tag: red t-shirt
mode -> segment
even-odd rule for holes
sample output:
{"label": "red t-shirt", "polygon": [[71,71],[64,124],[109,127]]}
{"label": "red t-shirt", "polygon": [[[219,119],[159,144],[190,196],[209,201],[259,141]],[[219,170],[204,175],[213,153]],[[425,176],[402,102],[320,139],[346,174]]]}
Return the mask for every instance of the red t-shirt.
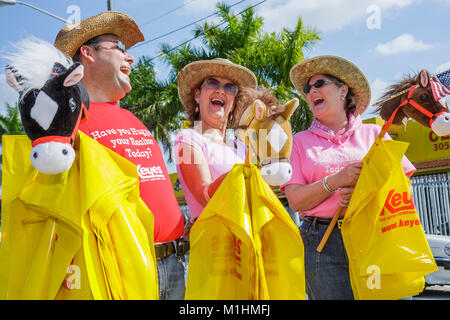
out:
{"label": "red t-shirt", "polygon": [[170,180],[159,145],[144,124],[130,112],[119,107],[116,102],[90,102],[87,121],[81,124],[79,129],[103,145],[129,160],[137,166],[140,182],[140,196],[154,215],[154,232],[155,242],[167,242],[179,238],[184,233],[184,220],[175,197]]}

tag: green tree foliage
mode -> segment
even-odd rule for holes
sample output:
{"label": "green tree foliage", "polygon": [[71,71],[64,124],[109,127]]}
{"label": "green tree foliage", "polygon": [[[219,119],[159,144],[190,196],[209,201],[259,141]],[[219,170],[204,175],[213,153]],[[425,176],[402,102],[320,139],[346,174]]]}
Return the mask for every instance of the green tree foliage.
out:
{"label": "green tree foliage", "polygon": [[[0,135],[9,134],[24,134],[24,130],[19,116],[19,112],[17,106],[12,106],[8,103],[6,103],[6,115],[0,114]],[[2,156],[0,153],[0,165],[2,162]],[[2,175],[0,169],[0,186],[1,184],[1,179]],[[0,139],[0,147],[2,143]]]}
{"label": "green tree foliage", "polygon": [[298,19],[297,24],[292,31],[284,27],[280,33],[262,33],[263,19],[255,15],[253,7],[248,7],[240,16],[230,13],[230,7],[222,3],[217,3],[217,12],[222,21],[218,24],[210,24],[206,22],[202,25],[197,26],[194,31],[195,36],[201,39],[204,48],[197,48],[187,45],[172,51],[168,45],[162,45],[162,51],[166,62],[172,66],[173,75],[177,74],[185,65],[193,61],[204,59],[210,59],[218,57],[226,58],[238,64],[245,66],[254,72],[257,77],[259,84],[269,88],[280,101],[285,102],[295,97],[299,98],[301,104],[291,119],[293,131],[297,132],[308,128],[312,120],[312,114],[307,103],[295,89],[289,78],[289,71],[296,64],[304,59],[304,49],[310,49],[320,38],[316,31],[304,27],[302,20]]}
{"label": "green tree foliage", "polygon": [[6,103],[6,115],[0,114],[0,131],[1,135],[6,134],[24,134],[24,130],[20,119],[19,112],[17,106],[12,106],[8,103]]}
{"label": "green tree foliage", "polygon": [[[182,126],[183,115],[180,111],[182,107],[178,99],[177,87],[175,81],[165,81],[161,82],[157,81],[153,65],[149,59],[145,57],[141,57],[131,73],[130,78],[132,89],[130,93],[121,101],[121,106],[125,107],[135,114],[152,132],[156,140],[161,143],[165,151],[170,150],[171,144],[170,133],[175,131]],[[172,161],[172,155],[169,151],[169,161]]]}
{"label": "green tree foliage", "polygon": [[184,115],[182,106],[178,98],[176,83],[176,77],[179,71],[186,65],[191,62],[204,59],[225,58],[238,64],[245,66],[254,72],[258,79],[258,83],[269,88],[282,103],[296,97],[300,99],[300,105],[291,119],[293,131],[297,132],[308,128],[312,119],[312,114],[306,102],[295,89],[290,80],[289,75],[290,68],[304,59],[304,50],[312,47],[320,38],[317,32],[304,27],[300,17],[293,31],[284,27],[280,33],[266,33],[262,31],[263,22],[262,18],[256,16],[253,7],[249,7],[240,14],[232,14],[228,5],[218,2],[217,7],[217,13],[222,21],[217,24],[205,23],[195,27],[194,36],[202,41],[202,46],[196,47],[189,43],[177,48],[172,48],[166,44],[161,44],[162,59],[170,66],[171,70],[167,80],[161,82],[156,80],[154,68],[150,60],[145,57],[140,58],[130,77],[133,89],[122,102],[122,106],[134,112],[147,126],[154,133],[155,137],[167,150],[170,145],[169,133],[181,128]]}

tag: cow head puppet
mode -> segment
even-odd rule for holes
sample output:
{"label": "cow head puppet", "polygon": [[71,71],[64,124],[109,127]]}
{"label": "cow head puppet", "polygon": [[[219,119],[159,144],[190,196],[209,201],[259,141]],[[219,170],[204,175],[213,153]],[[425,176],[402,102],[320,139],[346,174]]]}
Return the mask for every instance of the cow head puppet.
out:
{"label": "cow head puppet", "polygon": [[42,40],[34,38],[24,40],[15,46],[16,51],[5,57],[10,62],[6,69],[6,77],[8,84],[19,92],[19,100],[18,105],[22,122],[25,132],[32,142],[32,148],[30,158],[32,165],[40,172],[47,174],[57,174],[70,169],[75,157],[73,146],[80,121],[86,116],[89,105],[89,98],[86,90],[80,81],[83,76],[83,67],[79,62],[75,63],[52,45]]}

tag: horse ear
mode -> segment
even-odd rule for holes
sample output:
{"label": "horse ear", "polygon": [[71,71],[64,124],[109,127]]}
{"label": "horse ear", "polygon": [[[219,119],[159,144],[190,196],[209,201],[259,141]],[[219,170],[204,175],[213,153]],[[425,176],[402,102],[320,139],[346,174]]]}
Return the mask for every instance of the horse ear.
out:
{"label": "horse ear", "polygon": [[284,105],[285,109],[284,113],[283,111],[283,115],[287,121],[288,120],[289,120],[292,115],[299,105],[299,100],[296,98],[295,98],[291,100]]}
{"label": "horse ear", "polygon": [[14,89],[19,92],[20,92],[24,90],[22,86],[19,83],[16,77],[13,72],[11,67],[6,67],[5,72],[6,76],[6,80],[8,84],[9,85]]}
{"label": "horse ear", "polygon": [[420,86],[424,88],[426,88],[429,84],[429,78],[430,78],[429,74],[427,70],[424,69],[420,71],[419,76],[419,81],[418,81]]}
{"label": "horse ear", "polygon": [[260,121],[264,121],[265,117],[266,119],[267,111],[267,106],[260,100],[258,99],[254,101],[253,106],[253,114],[256,120]]}
{"label": "horse ear", "polygon": [[63,84],[64,87],[68,87],[72,86],[76,84],[83,78],[84,74],[84,69],[83,65],[79,64],[79,65],[69,69],[68,72],[67,76],[65,76]]}

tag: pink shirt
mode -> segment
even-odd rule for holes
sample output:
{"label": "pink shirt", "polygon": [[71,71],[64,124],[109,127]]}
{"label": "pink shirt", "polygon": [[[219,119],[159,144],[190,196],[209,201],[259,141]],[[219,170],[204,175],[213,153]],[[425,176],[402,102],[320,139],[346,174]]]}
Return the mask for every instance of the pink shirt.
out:
{"label": "pink shirt", "polygon": [[[290,161],[292,168],[292,175],[291,180],[280,188],[282,192],[285,192],[285,187],[290,184],[307,185],[322,179],[326,176],[339,172],[347,165],[353,162],[361,160],[369,150],[381,130],[380,126],[373,124],[363,124],[359,116],[355,118],[352,114],[349,117],[349,127],[347,131],[342,130],[334,134],[333,131],[316,119],[314,119],[312,125],[308,130],[300,132],[294,135],[293,140],[293,149],[291,154]],[[340,196],[338,192],[335,193],[312,209],[301,212],[301,216],[314,216],[327,218],[331,218],[339,207],[338,200]],[[403,156],[402,165],[406,174],[410,176],[414,173],[415,168],[407,158]],[[384,139],[391,139],[387,133]]]}
{"label": "pink shirt", "polygon": [[211,176],[211,180],[213,181],[224,173],[229,172],[236,163],[244,163],[246,154],[246,147],[242,142],[237,139],[227,139],[226,144],[220,144],[213,141],[192,129],[184,129],[179,132],[175,139],[175,150],[176,166],[178,174],[185,196],[186,201],[189,209],[191,219],[198,217],[204,208],[196,199],[192,193],[188,188],[179,168],[179,164],[186,159],[179,158],[178,148],[181,141],[192,146],[202,152],[208,164]]}

